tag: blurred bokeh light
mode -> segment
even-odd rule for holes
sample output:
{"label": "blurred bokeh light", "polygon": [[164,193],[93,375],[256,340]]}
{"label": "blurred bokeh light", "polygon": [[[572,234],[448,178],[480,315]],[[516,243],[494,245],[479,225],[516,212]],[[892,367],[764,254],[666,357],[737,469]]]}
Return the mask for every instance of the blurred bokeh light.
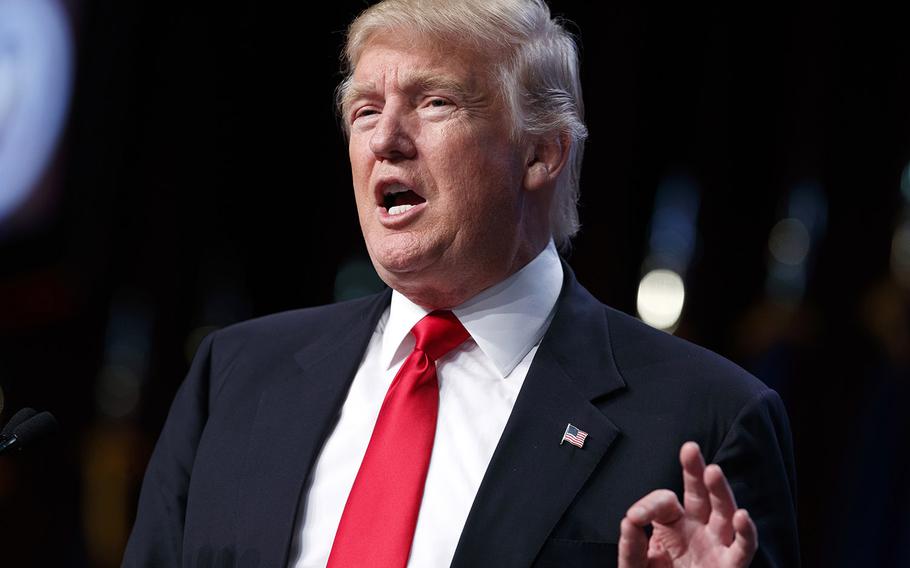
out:
{"label": "blurred bokeh light", "polygon": [[0,224],[26,202],[46,168],[55,149],[64,125],[69,102],[72,77],[72,40],[67,17],[63,7],[57,0],[0,0]]}
{"label": "blurred bokeh light", "polygon": [[637,308],[639,316],[645,323],[661,330],[671,331],[678,322],[685,302],[685,288],[683,280],[679,274],[670,270],[656,269],[646,274],[642,279],[639,285],[637,297]]}

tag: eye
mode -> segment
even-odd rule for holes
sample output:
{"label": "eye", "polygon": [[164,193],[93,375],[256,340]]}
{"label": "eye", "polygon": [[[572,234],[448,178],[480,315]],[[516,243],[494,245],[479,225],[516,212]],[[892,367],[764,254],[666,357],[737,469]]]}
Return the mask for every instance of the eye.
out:
{"label": "eye", "polygon": [[442,98],[436,97],[428,99],[427,106],[435,108],[442,108],[448,106],[452,104],[449,100]]}
{"label": "eye", "polygon": [[374,115],[379,114],[379,110],[374,107],[364,107],[359,109],[354,112],[352,118],[352,122],[358,120],[356,119]]}

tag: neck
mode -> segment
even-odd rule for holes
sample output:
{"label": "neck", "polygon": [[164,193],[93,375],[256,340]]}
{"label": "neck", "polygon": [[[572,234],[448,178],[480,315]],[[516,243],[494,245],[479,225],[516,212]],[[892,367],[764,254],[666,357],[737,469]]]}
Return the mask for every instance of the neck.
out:
{"label": "neck", "polygon": [[466,270],[461,273],[472,275],[467,278],[453,278],[447,274],[437,278],[424,276],[419,282],[412,279],[404,279],[392,287],[416,304],[429,310],[454,308],[464,303],[478,294],[508,278],[523,268],[541,253],[547,245],[550,239],[548,234],[545,238],[526,241],[519,247],[510,264],[501,270],[489,272],[479,275]]}

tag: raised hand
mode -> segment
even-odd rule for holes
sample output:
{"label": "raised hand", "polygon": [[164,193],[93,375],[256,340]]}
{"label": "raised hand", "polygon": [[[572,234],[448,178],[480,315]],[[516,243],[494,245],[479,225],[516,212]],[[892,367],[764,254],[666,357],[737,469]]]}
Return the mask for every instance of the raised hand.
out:
{"label": "raised hand", "polygon": [[[642,498],[630,507],[621,523],[618,568],[742,568],[748,566],[756,552],[758,540],[757,530],[746,509],[737,509],[734,497],[721,468],[714,464],[706,466],[698,445],[694,442],[686,442],[679,451],[684,483],[684,505],[680,504],[676,494],[666,489],[655,490]],[[649,538],[643,529],[650,524],[654,529]]]}

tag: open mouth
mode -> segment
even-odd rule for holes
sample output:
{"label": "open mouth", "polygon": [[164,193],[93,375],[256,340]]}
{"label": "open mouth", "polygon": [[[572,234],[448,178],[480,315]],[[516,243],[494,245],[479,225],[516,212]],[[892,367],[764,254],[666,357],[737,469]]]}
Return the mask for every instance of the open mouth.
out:
{"label": "open mouth", "polygon": [[387,211],[389,215],[396,215],[404,213],[415,206],[427,201],[409,188],[400,184],[392,184],[383,189],[382,205]]}

